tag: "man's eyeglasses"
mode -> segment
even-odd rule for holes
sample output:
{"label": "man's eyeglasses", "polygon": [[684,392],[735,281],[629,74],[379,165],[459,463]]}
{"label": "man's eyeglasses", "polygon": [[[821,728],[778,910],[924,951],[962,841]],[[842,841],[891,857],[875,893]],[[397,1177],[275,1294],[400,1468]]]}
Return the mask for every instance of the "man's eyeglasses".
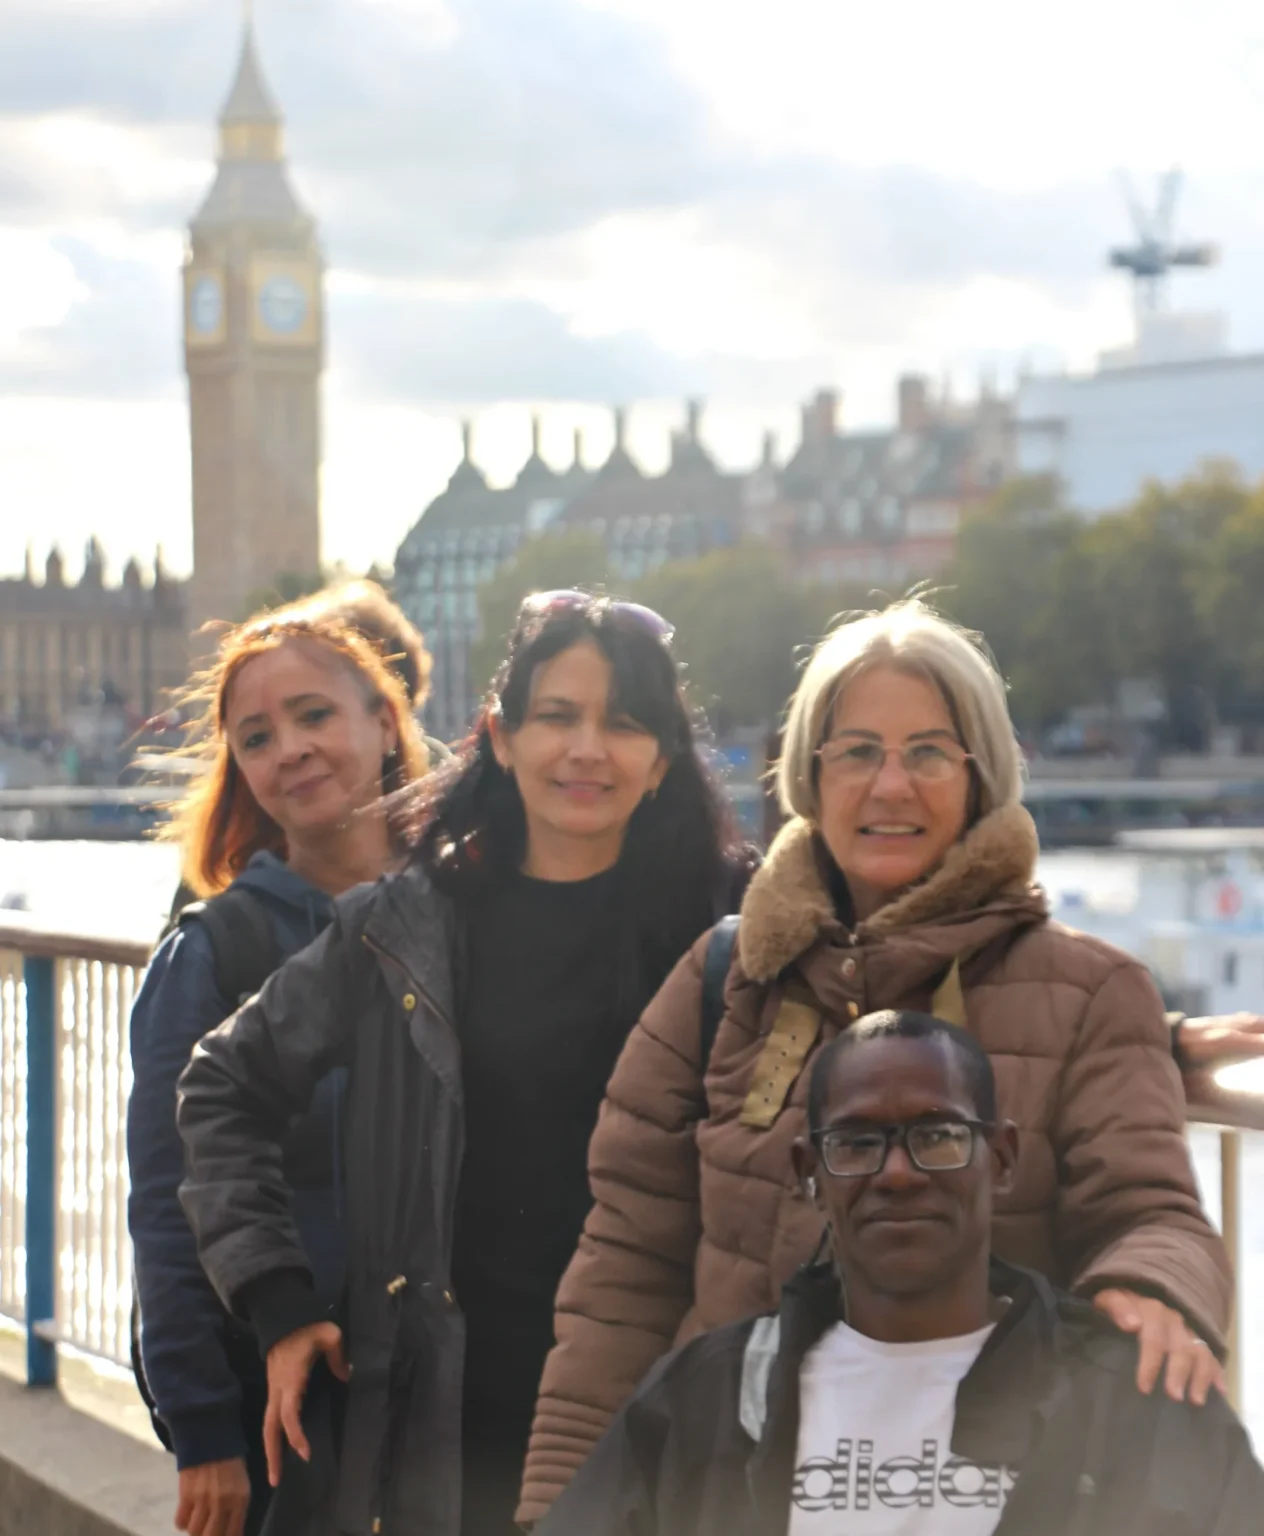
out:
{"label": "man's eyeglasses", "polygon": [[843,735],[826,742],[816,752],[823,766],[835,777],[855,781],[870,780],[878,775],[890,755],[897,755],[910,778],[924,782],[941,782],[953,777],[973,756],[949,738],[916,741],[897,747],[874,741]]}
{"label": "man's eyeglasses", "polygon": [[990,1135],[995,1128],[993,1124],[976,1120],[944,1119],[883,1126],[837,1126],[813,1131],[811,1135],[827,1171],[836,1177],[849,1178],[876,1176],[884,1168],[892,1146],[899,1144],[915,1167],[929,1173],[956,1171],[967,1167],[972,1160],[978,1137]]}
{"label": "man's eyeglasses", "polygon": [[591,594],[573,589],[560,589],[530,595],[523,601],[520,612],[521,619],[541,618],[551,613],[587,609],[598,603],[614,615],[641,628],[665,644],[671,641],[675,627],[654,610],[643,605],[627,601],[596,598]]}

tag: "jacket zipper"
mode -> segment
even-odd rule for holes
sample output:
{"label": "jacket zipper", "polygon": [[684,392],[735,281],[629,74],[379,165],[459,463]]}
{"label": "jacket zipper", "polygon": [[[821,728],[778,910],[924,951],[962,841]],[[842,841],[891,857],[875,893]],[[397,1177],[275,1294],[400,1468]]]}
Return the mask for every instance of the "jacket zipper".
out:
{"label": "jacket zipper", "polygon": [[[361,938],[366,948],[382,961],[394,967],[402,973],[409,986],[439,1020],[455,1034],[455,1027],[445,1011],[438,1005],[433,996],[418,980],[405,964],[366,934],[362,934]],[[370,1530],[374,1536],[380,1536],[385,1530],[384,1516],[382,1512],[385,1490],[385,1485],[378,1487],[376,1502],[377,1510],[372,1519]],[[398,1306],[399,1293],[407,1287],[407,1277],[401,1274],[391,1281],[386,1289]],[[453,1305],[453,1299],[450,1291],[444,1291],[444,1300]],[[455,1200],[455,1188],[452,1193],[452,1204]]]}
{"label": "jacket zipper", "polygon": [[[448,1028],[459,1043],[459,1035],[453,1022],[428,991],[416,978],[405,964],[370,938],[367,934],[362,934],[362,940],[366,947],[381,960],[396,967],[437,1018]],[[449,1194],[447,1216],[450,1231],[454,1225],[458,1180],[453,1180],[453,1187]],[[452,1303],[451,1291],[445,1291],[445,1299]]]}

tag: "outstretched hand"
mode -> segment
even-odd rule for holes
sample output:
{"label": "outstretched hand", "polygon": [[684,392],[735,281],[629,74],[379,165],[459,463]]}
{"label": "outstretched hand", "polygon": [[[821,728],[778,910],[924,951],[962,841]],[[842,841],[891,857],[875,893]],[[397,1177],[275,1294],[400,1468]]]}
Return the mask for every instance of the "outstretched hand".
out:
{"label": "outstretched hand", "polygon": [[264,1423],[264,1442],[270,1484],[275,1488],[280,1484],[285,1442],[305,1461],[310,1460],[310,1447],[302,1427],[301,1410],[311,1371],[316,1361],[323,1356],[331,1372],[342,1382],[350,1378],[344,1355],[341,1330],[333,1322],[320,1322],[295,1331],[274,1345],[267,1355],[268,1399]]}
{"label": "outstretched hand", "polygon": [[1236,1014],[1183,1019],[1179,1032],[1180,1047],[1191,1069],[1213,1068],[1233,1062],[1264,1057],[1264,1016],[1243,1012]]}
{"label": "outstretched hand", "polygon": [[1162,1371],[1169,1397],[1202,1406],[1212,1386],[1226,1392],[1224,1370],[1209,1346],[1190,1329],[1181,1314],[1158,1299],[1142,1296],[1121,1288],[1107,1288],[1094,1295],[1093,1302],[1122,1331],[1135,1334],[1140,1342],[1137,1387],[1145,1396],[1153,1392]]}

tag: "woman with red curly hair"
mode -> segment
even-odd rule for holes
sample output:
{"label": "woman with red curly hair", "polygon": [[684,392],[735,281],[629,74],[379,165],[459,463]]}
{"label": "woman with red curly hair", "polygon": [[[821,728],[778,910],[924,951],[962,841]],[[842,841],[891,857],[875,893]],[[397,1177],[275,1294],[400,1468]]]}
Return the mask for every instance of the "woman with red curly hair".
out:
{"label": "woman with red curly hair", "polygon": [[[131,1033],[134,1085],[129,1109],[130,1219],[140,1317],[140,1362],[159,1431],[176,1455],[179,1483],[176,1526],[194,1536],[237,1536],[260,1529],[270,1496],[261,1446],[267,1381],[253,1336],[228,1316],[204,1275],[177,1196],[184,1162],[175,1119],[177,1079],[198,1039],[228,1016],[277,964],[315,939],[331,919],[333,898],[397,864],[403,844],[387,798],[425,773],[428,758],[412,713],[415,694],[424,693],[429,657],[390,621],[401,617],[379,589],[318,595],[226,633],[210,671],[192,690],[194,749],[207,763],[175,811],[166,835],[182,846],[184,887],[205,901],[187,909],[156,953],[133,1011]],[[342,1289],[347,1259],[336,1152],[345,1072],[327,1073],[307,1113],[292,1123],[282,1155],[293,1192],[292,1209],[323,1303],[331,1307]],[[262,943],[265,960],[252,974],[246,952]]]}

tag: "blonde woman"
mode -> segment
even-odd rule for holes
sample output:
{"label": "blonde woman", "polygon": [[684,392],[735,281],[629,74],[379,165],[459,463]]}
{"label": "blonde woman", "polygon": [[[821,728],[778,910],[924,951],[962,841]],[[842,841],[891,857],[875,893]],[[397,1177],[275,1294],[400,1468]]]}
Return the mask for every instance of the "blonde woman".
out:
{"label": "blonde woman", "polygon": [[1034,825],[1021,803],[1021,762],[1000,677],[978,641],[916,600],[841,625],[817,648],[791,704],[777,787],[788,820],[746,895],[718,1033],[708,1062],[700,1060],[703,940],[679,964],[634,1030],[616,1068],[589,1155],[595,1204],[557,1297],[556,1345],[545,1367],[518,1518],[537,1519],[569,1479],[649,1367],[679,1339],[776,1306],[781,1285],[818,1247],[822,1218],[796,1185],[789,1149],[805,1131],[806,1087],[814,1055],[859,1017],[885,1008],[930,1011],[968,1028],[986,1049],[997,1075],[1001,1114],[1020,1128],[1015,1180],[994,1213],[993,1247],[1001,1257],[1042,1270],[1139,1336],[1139,1385],[1202,1401],[1217,1380],[1232,1287],[1224,1252],[1201,1207],[1183,1135],[1184,1098],[1161,1000],[1143,966],[1119,950],[1053,923],[1034,877],[1038,848]]}

